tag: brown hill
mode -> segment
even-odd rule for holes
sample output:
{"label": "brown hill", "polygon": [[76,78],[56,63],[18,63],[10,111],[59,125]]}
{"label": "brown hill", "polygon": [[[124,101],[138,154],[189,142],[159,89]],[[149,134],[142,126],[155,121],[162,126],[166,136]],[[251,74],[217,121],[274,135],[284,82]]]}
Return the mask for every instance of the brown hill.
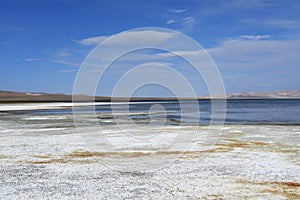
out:
{"label": "brown hill", "polygon": [[[0,102],[72,102],[72,95],[60,94],[39,93],[23,92],[0,91]],[[267,92],[255,92],[233,93],[227,95],[227,99],[300,99],[300,90],[281,90],[283,91]],[[142,100],[176,100],[176,98],[161,98],[139,97],[130,98],[137,101]],[[93,101],[95,98],[83,95],[77,95],[76,98],[77,101]],[[111,97],[97,96],[96,95],[95,100],[98,101],[111,101]],[[218,96],[216,95],[211,97],[207,96],[199,97],[199,99],[203,99],[218,98]],[[122,101],[128,98],[114,98],[113,101]],[[188,99],[187,97],[183,99]]]}

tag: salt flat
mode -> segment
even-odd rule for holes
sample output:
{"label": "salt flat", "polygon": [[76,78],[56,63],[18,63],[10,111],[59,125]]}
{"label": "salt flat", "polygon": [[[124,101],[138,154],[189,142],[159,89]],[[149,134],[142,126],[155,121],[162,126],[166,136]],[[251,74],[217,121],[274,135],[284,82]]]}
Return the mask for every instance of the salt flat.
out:
{"label": "salt flat", "polygon": [[[44,131],[40,136],[28,134],[1,133],[1,152],[0,156],[1,172],[1,181],[0,198],[13,199],[19,198],[26,199],[51,199],[56,198],[67,199],[167,199],[299,199],[300,185],[299,144],[294,141],[299,139],[300,126],[229,126],[220,130],[222,134],[216,145],[209,150],[167,153],[163,152],[148,154],[142,151],[138,154],[134,152],[121,152],[113,154],[112,153],[88,152],[77,135],[70,130],[63,130],[64,134],[47,135]],[[144,166],[148,164],[154,168],[139,168],[134,165]],[[127,165],[126,170],[120,170],[117,166]],[[276,133],[277,137],[267,137]],[[256,131],[255,136],[250,132]],[[172,131],[181,131],[177,128]],[[280,138],[277,135],[284,133]]]}

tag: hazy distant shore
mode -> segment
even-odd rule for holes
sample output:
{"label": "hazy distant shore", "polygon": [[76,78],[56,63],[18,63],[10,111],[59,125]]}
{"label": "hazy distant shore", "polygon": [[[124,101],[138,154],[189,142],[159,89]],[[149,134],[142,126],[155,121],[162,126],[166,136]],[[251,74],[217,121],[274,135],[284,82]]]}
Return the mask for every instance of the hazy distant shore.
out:
{"label": "hazy distant shore", "polygon": [[[72,102],[73,95],[61,94],[38,93],[20,92],[4,91],[0,91],[0,103],[11,102],[25,102],[23,103],[30,102]],[[300,99],[300,90],[289,90],[285,91],[265,92],[253,92],[237,93],[227,94],[226,99]],[[199,100],[220,99],[224,99],[224,98],[217,95],[211,96],[202,96],[195,98],[182,98],[170,97],[172,98],[164,97],[130,97],[130,101],[164,101],[170,100],[168,101],[177,100],[195,100],[195,99]],[[76,101],[83,102],[87,102],[92,100],[98,102],[122,101],[126,101],[129,99],[125,97],[116,97],[112,98],[107,96],[99,96],[93,97],[82,95],[76,95]]]}

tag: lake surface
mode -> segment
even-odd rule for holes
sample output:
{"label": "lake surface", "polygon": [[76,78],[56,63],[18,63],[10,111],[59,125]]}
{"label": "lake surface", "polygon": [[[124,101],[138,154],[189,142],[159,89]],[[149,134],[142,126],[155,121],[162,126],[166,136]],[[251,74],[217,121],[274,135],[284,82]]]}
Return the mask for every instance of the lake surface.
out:
{"label": "lake surface", "polygon": [[[204,125],[209,124],[211,117],[211,101],[207,100],[200,100],[198,101],[180,101],[182,102],[173,101],[131,102],[130,104],[114,103],[96,103],[95,109],[99,124],[104,125],[110,125],[116,120],[123,123],[134,121],[141,124],[149,124],[151,119],[159,123],[163,121],[167,124],[177,125],[181,124],[198,125]],[[271,124],[296,125],[300,124],[300,99],[270,99],[268,100],[228,100],[226,103],[226,111],[225,124]],[[59,124],[62,118],[70,119],[73,111],[70,103],[41,103],[39,104],[0,104],[0,120],[6,121],[9,120],[18,120],[18,122],[27,124],[29,119],[47,122],[48,117],[51,122],[54,122],[56,118]],[[78,106],[77,112],[87,114],[92,112],[94,108],[86,106]],[[219,100],[215,100],[216,112],[224,110],[217,106],[225,103]],[[65,120],[65,126],[71,126],[73,120]]]}

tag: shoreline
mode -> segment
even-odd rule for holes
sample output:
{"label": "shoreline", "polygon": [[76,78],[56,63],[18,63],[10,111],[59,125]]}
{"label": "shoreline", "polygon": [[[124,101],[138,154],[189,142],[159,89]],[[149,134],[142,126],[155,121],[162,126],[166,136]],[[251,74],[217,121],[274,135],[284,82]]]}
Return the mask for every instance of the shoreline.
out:
{"label": "shoreline", "polygon": [[[248,101],[263,100],[300,100],[300,98],[228,98],[224,99],[220,98],[195,98],[197,99],[189,98],[139,98],[130,98],[129,102],[157,102],[162,101],[162,102],[167,101],[231,101],[238,100],[244,101],[250,100]],[[78,103],[92,103],[96,102],[99,103],[104,102],[102,103],[111,102],[117,102],[115,103],[122,102],[128,102],[128,100],[127,98],[122,98],[110,99],[108,96],[107,98],[91,101],[93,99],[85,100],[78,100],[74,101],[70,100],[52,99],[48,100],[32,99],[1,99],[0,97],[0,103],[2,104],[33,103],[73,103],[71,102]]]}

